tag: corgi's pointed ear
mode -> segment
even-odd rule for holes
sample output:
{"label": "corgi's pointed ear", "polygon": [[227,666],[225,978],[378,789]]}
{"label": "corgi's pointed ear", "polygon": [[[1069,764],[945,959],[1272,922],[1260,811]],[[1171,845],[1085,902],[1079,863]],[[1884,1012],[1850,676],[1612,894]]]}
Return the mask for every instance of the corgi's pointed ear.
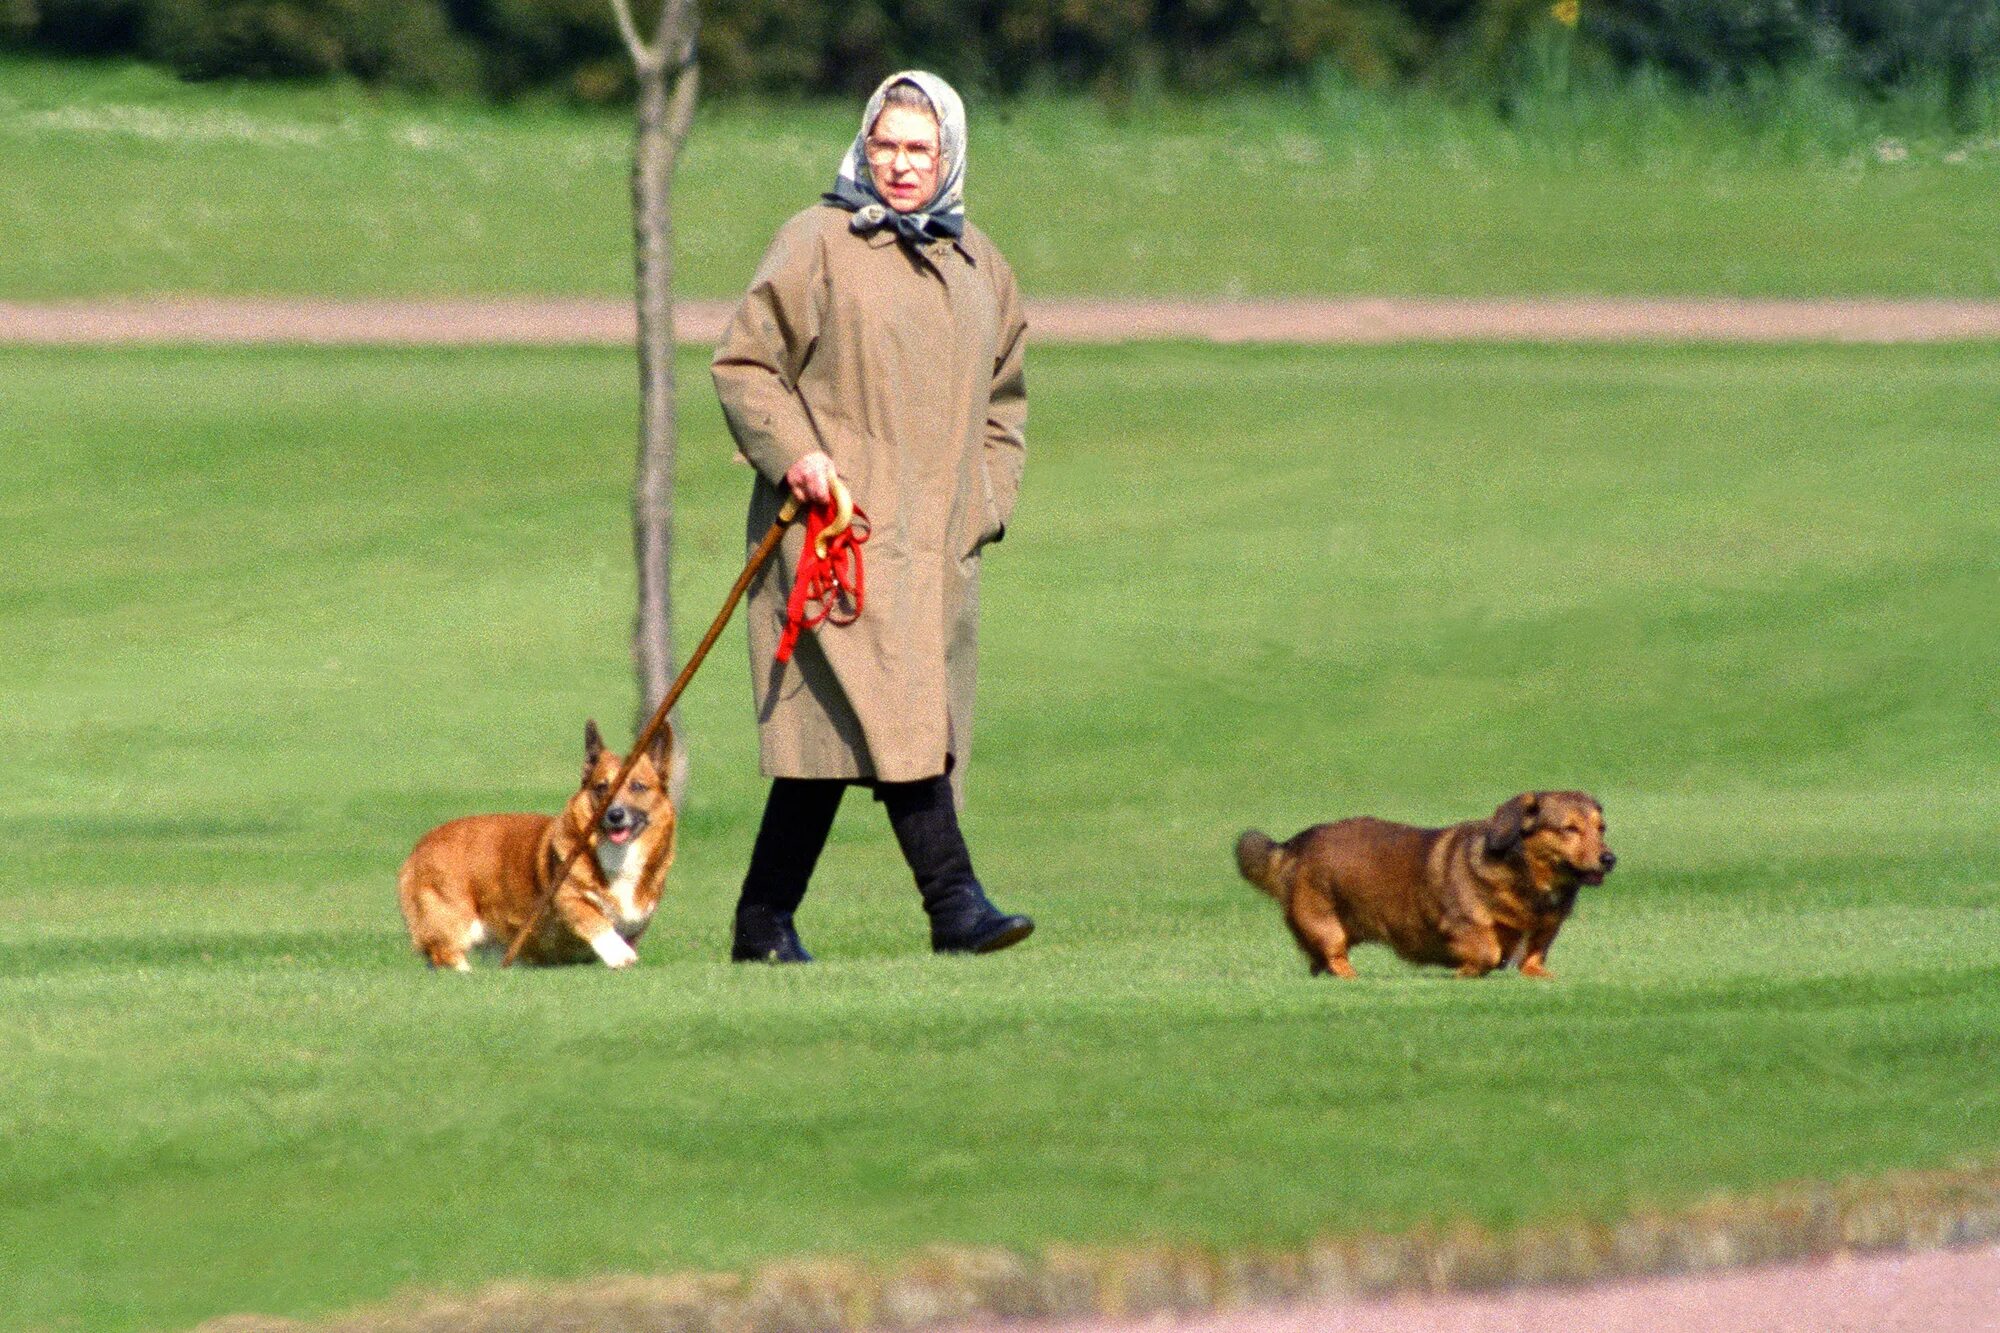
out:
{"label": "corgi's pointed ear", "polygon": [[1519,847],[1522,838],[1534,831],[1539,810],[1539,796],[1535,793],[1525,793],[1509,800],[1496,809],[1485,837],[1486,849],[1489,855],[1502,856],[1510,854]]}
{"label": "corgi's pointed ear", "polygon": [[656,768],[664,772],[672,752],[675,738],[671,722],[666,722],[661,728],[648,748],[647,752]]}
{"label": "corgi's pointed ear", "polygon": [[586,721],[585,736],[586,765],[594,765],[606,748],[597,724],[594,719]]}

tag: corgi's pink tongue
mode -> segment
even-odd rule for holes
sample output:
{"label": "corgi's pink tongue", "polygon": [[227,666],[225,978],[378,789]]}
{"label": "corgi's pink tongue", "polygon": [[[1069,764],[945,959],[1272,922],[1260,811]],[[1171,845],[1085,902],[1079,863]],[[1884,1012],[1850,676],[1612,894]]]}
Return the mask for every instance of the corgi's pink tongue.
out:
{"label": "corgi's pink tongue", "polygon": [[633,833],[628,829],[619,829],[621,830],[609,831],[606,835],[608,840],[615,845],[621,845],[631,839]]}

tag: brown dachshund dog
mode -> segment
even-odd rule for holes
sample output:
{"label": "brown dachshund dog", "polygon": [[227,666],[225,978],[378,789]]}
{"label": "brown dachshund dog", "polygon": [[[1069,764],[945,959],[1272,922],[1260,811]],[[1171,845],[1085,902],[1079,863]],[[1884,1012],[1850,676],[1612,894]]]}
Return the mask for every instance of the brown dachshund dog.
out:
{"label": "brown dachshund dog", "polygon": [[1280,845],[1259,831],[1244,832],[1236,846],[1240,874],[1277,900],[1313,974],[1357,975],[1346,955],[1354,942],[1382,941],[1409,962],[1455,965],[1460,976],[1476,977],[1513,962],[1527,976],[1549,976],[1545,961],[1556,934],[1572,911],[1580,885],[1601,883],[1617,859],[1606,845],[1602,804],[1585,792],[1529,792],[1503,803],[1490,819],[1427,830],[1365,816],[1314,826]]}

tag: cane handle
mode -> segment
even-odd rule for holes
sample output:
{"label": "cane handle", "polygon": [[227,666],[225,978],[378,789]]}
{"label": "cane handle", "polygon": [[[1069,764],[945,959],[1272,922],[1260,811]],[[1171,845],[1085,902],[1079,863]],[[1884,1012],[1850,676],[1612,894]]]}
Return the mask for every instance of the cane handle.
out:
{"label": "cane handle", "polygon": [[830,489],[835,509],[835,517],[818,533],[815,544],[816,555],[823,560],[827,557],[829,540],[850,527],[854,510],[851,493],[837,475],[830,479]]}

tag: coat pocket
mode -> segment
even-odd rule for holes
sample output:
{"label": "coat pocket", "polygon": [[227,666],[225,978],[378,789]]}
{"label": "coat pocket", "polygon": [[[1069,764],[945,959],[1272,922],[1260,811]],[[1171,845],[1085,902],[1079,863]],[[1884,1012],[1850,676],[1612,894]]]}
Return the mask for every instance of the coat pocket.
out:
{"label": "coat pocket", "polygon": [[978,466],[979,488],[979,499],[978,506],[981,520],[973,542],[962,558],[968,560],[977,558],[986,547],[1004,538],[1005,526],[1000,519],[989,476],[983,462]]}

